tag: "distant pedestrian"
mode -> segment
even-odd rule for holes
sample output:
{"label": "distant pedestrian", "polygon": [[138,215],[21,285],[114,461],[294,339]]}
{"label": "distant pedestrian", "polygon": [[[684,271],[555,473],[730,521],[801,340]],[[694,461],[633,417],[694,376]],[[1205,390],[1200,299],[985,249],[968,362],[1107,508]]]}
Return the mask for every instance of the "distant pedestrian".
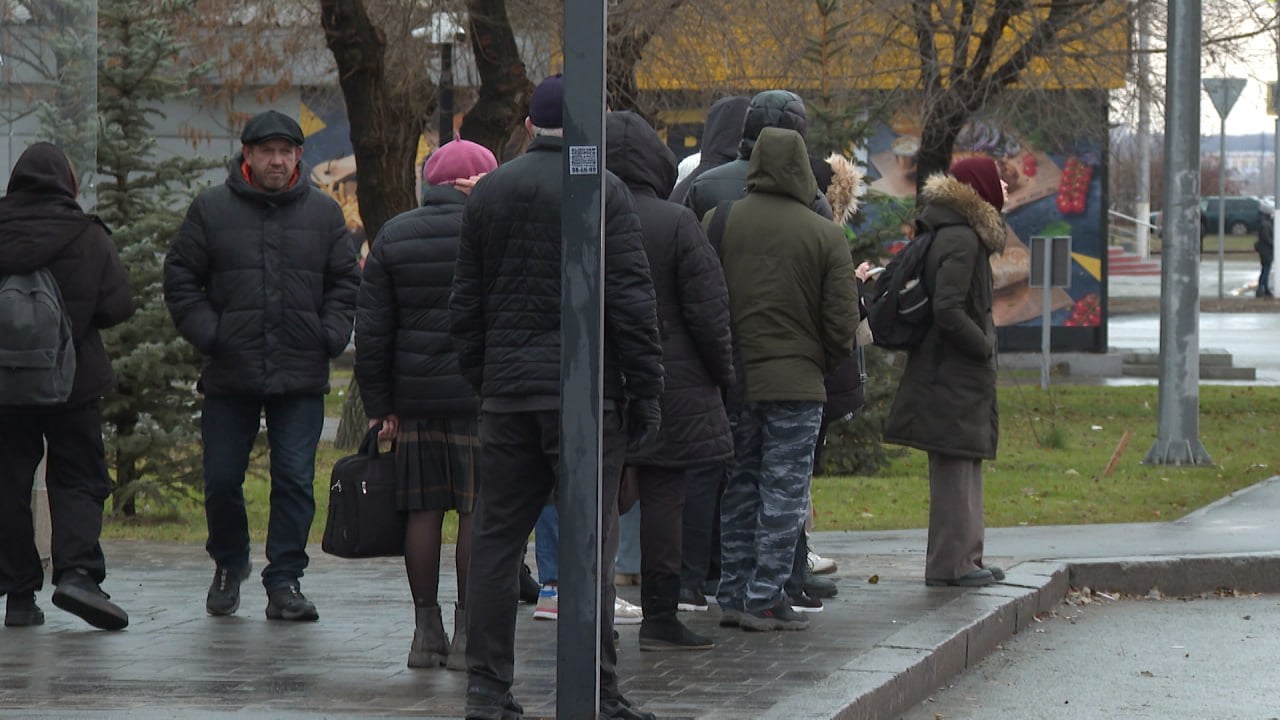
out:
{"label": "distant pedestrian", "polygon": [[[796,94],[788,90],[774,89],[758,93],[749,100],[741,123],[736,158],[694,173],[684,182],[688,183],[687,193],[679,202],[691,208],[700,219],[721,202],[742,197],[746,188],[750,159],[757,139],[763,128],[772,127],[794,130],[803,137],[808,123],[804,101]],[[824,195],[815,189],[815,196],[811,203],[812,209],[823,217],[833,218],[830,204]],[[735,98],[727,98],[723,107],[725,128],[730,127],[739,106]],[[824,160],[806,157],[806,161],[815,175],[826,166]],[[703,164],[714,162],[718,156],[714,154],[709,157],[704,155]],[[679,190],[672,197],[679,197]]]}
{"label": "distant pedestrian", "polygon": [[733,440],[722,396],[734,380],[728,294],[720,261],[692,211],[665,199],[674,185],[676,159],[655,130],[640,116],[630,112],[611,112],[606,118],[606,167],[626,183],[634,197],[655,290],[665,376],[661,405],[663,421],[656,441],[627,455],[627,465],[634,469],[639,492],[640,570],[642,621],[639,636],[639,649],[652,651],[705,649],[713,646],[713,640],[688,628],[677,617],[681,586],[682,533],[687,467],[725,460],[733,456]]}
{"label": "distant pedestrian", "polygon": [[1259,256],[1261,267],[1256,293],[1256,297],[1275,297],[1270,282],[1270,278],[1274,255],[1274,220],[1275,210],[1273,208],[1259,210],[1259,226],[1258,237],[1254,247]]}
{"label": "distant pedestrian", "polygon": [[243,490],[246,469],[264,411],[270,454],[270,512],[266,544],[267,567],[262,571],[269,620],[316,621],[317,607],[300,592],[300,580],[308,563],[306,544],[315,511],[313,492],[316,450],[324,422],[324,396],[329,390],[329,361],[343,352],[350,340],[359,278],[355,248],[339,204],[307,183],[310,175],[301,160],[304,137],[296,120],[273,110],[252,117],[241,134],[242,150],[231,159],[225,184],[205,190],[193,202],[165,260],[164,297],[178,330],[203,356],[199,388],[204,394],[201,424],[208,553],[217,565],[205,604],[210,615],[231,615],[240,607],[240,584],[251,573],[249,533]]}
{"label": "distant pedestrian", "polygon": [[[39,142],[26,149],[14,165],[6,195],[0,199],[0,278],[46,269],[56,284],[69,324],[74,353],[74,376],[66,399],[22,397],[28,388],[4,374],[18,365],[24,354],[8,352],[2,377],[10,384],[0,389],[0,535],[0,595],[7,595],[6,627],[43,625],[44,615],[34,600],[45,579],[35,541],[32,507],[34,475],[43,455],[46,459],[46,479],[52,528],[52,603],[98,628],[116,631],[128,626],[128,615],[99,589],[107,571],[100,541],[105,501],[112,491],[103,442],[100,399],[116,382],[99,330],[124,322],[135,312],[129,284],[109,232],[97,217],[85,213],[77,202],[78,182],[67,156],[53,144]],[[6,333],[0,347],[20,349],[29,339]],[[12,639],[5,645],[11,652],[21,652]]]}
{"label": "distant pedestrian", "polygon": [[[563,77],[553,76],[539,84],[532,96],[526,127],[532,139],[524,155],[499,167],[478,184],[467,202],[450,308],[461,370],[480,395],[482,404],[480,489],[473,533],[473,562],[468,581],[468,680],[466,708],[467,718],[520,718],[522,710],[512,695],[518,575],[524,543],[558,481],[561,377],[561,211],[565,155],[562,125]],[[618,484],[629,439],[638,446],[658,434],[663,375],[653,286],[630,191],[614,176],[606,171],[603,201],[604,238],[603,399],[600,503],[600,718],[646,720],[655,717],[631,705],[618,688],[613,630],[613,563],[616,541]]]}
{"label": "distant pedestrian", "polygon": [[[698,153],[689,157],[696,159],[692,167],[677,182],[667,199],[684,205],[691,185],[704,172],[738,159],[738,150],[743,134],[743,126],[750,99],[744,96],[726,96],[715,101],[708,110],[700,138],[700,148]],[[689,158],[679,164],[683,167]]]}
{"label": "distant pedestrian", "polygon": [[[423,206],[396,216],[381,227],[366,260],[357,301],[355,376],[371,427],[381,424],[381,437],[396,440],[397,508],[406,512],[405,565],[415,609],[415,631],[407,663],[409,667],[440,667],[465,671],[465,632],[466,583],[470,557],[472,513],[477,483],[479,401],[472,386],[462,377],[449,333],[449,303],[465,201],[476,181],[498,166],[491,150],[470,141],[456,139],[437,148],[424,164]],[[444,631],[438,597],[443,519],[449,509],[459,513],[455,557],[458,590],[452,646]]]}
{"label": "distant pedestrian", "polygon": [[[745,404],[731,413],[735,450],[721,507],[722,575],[717,595],[722,615],[721,624],[757,631],[806,629],[808,619],[795,611],[785,589],[791,577],[806,509],[814,451],[827,395],[823,379],[851,355],[859,313],[853,262],[842,228],[810,210],[818,188],[799,132],[769,126],[761,131],[751,155],[746,196],[728,208],[720,252],[729,293],[733,331],[745,370]],[[718,209],[704,217],[704,224],[713,224]]]}
{"label": "distant pedestrian", "polygon": [[1005,578],[1002,569],[984,564],[983,551],[985,530],[982,485],[982,460],[995,458],[999,432],[996,392],[996,336],[992,313],[993,283],[989,256],[1003,251],[1007,237],[1001,212],[1008,190],[994,161],[983,156],[955,161],[948,174],[935,174],[925,182],[919,219],[936,230],[927,256],[923,280],[931,291],[932,323],[921,345],[908,351],[906,365],[884,429],[884,441],[927,451],[929,464],[930,510],[925,576],[927,585],[985,586]]}

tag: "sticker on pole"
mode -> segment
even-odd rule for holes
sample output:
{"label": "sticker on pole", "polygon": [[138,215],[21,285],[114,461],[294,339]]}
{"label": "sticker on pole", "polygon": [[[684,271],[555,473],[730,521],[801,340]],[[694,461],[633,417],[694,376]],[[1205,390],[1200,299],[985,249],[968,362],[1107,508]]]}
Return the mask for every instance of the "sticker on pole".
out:
{"label": "sticker on pole", "polygon": [[1226,117],[1238,99],[1246,84],[1246,80],[1241,78],[1203,78],[1202,83],[1203,87],[1221,118]]}
{"label": "sticker on pole", "polygon": [[569,146],[568,151],[569,175],[599,175],[599,146]]}

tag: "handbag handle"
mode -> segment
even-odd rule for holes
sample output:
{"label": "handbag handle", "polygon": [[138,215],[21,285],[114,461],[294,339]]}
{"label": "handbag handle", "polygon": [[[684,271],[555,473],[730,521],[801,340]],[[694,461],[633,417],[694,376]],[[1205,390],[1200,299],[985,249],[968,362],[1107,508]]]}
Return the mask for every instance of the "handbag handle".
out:
{"label": "handbag handle", "polygon": [[[383,423],[381,421],[369,428],[358,449],[359,454],[366,455],[371,459],[377,459],[381,453],[378,445],[377,437],[383,427]],[[394,452],[396,445],[396,440],[392,438],[390,450]]]}

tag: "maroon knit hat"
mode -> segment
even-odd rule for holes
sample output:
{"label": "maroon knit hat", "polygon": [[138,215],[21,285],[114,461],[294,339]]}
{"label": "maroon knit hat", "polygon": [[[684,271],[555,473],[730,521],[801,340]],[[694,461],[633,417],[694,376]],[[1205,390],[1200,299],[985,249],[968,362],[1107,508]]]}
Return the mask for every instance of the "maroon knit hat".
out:
{"label": "maroon knit hat", "polygon": [[457,139],[444,144],[435,150],[428,158],[423,167],[424,178],[429,185],[452,184],[457,180],[492,171],[497,167],[497,162],[492,152],[482,145],[466,140]]}
{"label": "maroon knit hat", "polygon": [[987,157],[969,157],[956,161],[951,165],[950,174],[958,180],[973,188],[983,200],[994,206],[997,211],[1001,211],[1004,203],[1004,193],[1001,184],[1001,177],[995,161]]}

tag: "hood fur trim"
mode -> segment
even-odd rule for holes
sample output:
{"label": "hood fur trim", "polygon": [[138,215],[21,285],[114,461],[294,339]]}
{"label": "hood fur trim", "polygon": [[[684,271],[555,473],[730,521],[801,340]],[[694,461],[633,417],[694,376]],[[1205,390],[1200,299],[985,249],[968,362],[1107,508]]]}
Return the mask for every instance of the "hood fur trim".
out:
{"label": "hood fur trim", "polygon": [[977,235],[990,254],[1003,252],[1007,238],[1002,214],[988,203],[970,186],[946,174],[938,173],[928,178],[921,196],[926,204],[936,202],[949,208],[962,215]]}
{"label": "hood fur trim", "polygon": [[860,197],[866,189],[863,184],[864,172],[857,165],[842,155],[833,152],[825,161],[831,167],[833,175],[830,185],[827,190],[827,197],[832,209],[834,218],[838,224],[846,224],[858,210]]}

